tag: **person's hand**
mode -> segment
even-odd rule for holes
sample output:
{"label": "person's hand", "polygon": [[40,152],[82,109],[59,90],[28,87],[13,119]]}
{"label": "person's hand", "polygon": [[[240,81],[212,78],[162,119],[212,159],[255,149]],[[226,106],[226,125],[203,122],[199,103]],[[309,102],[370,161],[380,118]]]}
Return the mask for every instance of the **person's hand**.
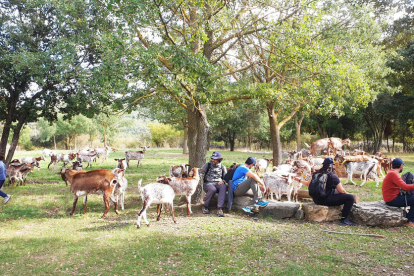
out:
{"label": "person's hand", "polygon": [[260,188],[263,193],[266,193],[266,187],[263,185],[261,185]]}
{"label": "person's hand", "polygon": [[223,181],[219,181],[218,184],[219,185],[223,184],[224,182]]}

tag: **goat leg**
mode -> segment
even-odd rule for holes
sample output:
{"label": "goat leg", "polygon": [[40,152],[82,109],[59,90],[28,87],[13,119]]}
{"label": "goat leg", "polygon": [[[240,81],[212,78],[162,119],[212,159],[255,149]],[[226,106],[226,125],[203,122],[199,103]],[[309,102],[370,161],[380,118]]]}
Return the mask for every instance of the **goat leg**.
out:
{"label": "goat leg", "polygon": [[101,217],[102,219],[105,218],[109,210],[109,195],[104,195],[103,198],[104,203],[105,207],[105,210],[103,216]]}
{"label": "goat leg", "polygon": [[191,208],[191,196],[186,196],[187,206],[187,213],[189,217],[192,213]]}
{"label": "goat leg", "polygon": [[149,225],[149,224],[146,217],[146,209],[148,208],[149,204],[148,200],[147,199],[143,201],[143,206],[139,213],[138,214],[137,224],[137,228],[140,228],[140,225],[141,217],[144,216],[144,220],[148,227]]}
{"label": "goat leg", "polygon": [[161,220],[160,219],[161,214],[162,210],[162,204],[157,204],[157,221]]}
{"label": "goat leg", "polygon": [[[174,214],[174,210],[173,203],[171,203],[171,210],[172,216],[174,223],[177,223],[177,220]],[[168,203],[167,207],[169,205]]]}
{"label": "goat leg", "polygon": [[72,212],[71,210],[70,216],[72,216],[74,214],[76,206],[78,200],[78,196],[75,195],[74,198]]}
{"label": "goat leg", "polygon": [[87,212],[87,195],[85,195],[85,197],[83,201],[84,213],[85,215]]}

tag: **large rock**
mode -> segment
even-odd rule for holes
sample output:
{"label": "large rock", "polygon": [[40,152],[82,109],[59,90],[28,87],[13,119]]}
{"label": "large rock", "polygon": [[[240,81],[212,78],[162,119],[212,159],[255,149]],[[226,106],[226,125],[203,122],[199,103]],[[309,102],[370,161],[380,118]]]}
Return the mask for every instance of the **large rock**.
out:
{"label": "large rock", "polygon": [[269,202],[268,206],[260,211],[265,216],[271,216],[274,218],[280,219],[296,217],[295,216],[300,207],[300,205],[296,203],[292,202]]}
{"label": "large rock", "polygon": [[342,204],[341,206],[326,206],[318,205],[314,203],[306,203],[302,204],[302,210],[304,211],[306,220],[317,222],[332,221],[339,220],[342,208]]}
{"label": "large rock", "polygon": [[248,195],[244,195],[246,196],[238,196],[234,197],[233,202],[232,209],[239,209],[243,208],[247,206],[250,206],[254,204],[254,198]]}
{"label": "large rock", "polygon": [[364,202],[354,205],[351,211],[349,219],[359,225],[376,226],[391,227],[395,227],[404,225],[408,221],[404,216],[402,209],[397,207],[391,207],[385,204],[383,200],[376,202]]}

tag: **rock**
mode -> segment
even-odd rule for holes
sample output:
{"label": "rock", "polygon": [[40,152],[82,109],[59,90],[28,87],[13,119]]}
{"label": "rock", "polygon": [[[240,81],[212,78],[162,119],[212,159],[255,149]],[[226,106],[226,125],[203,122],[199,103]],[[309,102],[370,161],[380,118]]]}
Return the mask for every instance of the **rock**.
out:
{"label": "rock", "polygon": [[298,209],[295,215],[295,219],[302,220],[304,219],[305,215],[303,210],[299,209],[299,211]]}
{"label": "rock", "polygon": [[295,216],[300,207],[300,205],[296,203],[292,202],[269,202],[268,206],[264,208],[259,211],[265,216],[271,216],[274,218],[280,219],[296,217]]}
{"label": "rock", "polygon": [[391,227],[395,227],[404,225],[408,221],[404,216],[402,208],[397,207],[393,207],[386,205],[384,201],[383,200],[375,202],[364,202],[353,205],[349,219],[359,225],[376,226]]}
{"label": "rock", "polygon": [[306,203],[302,204],[302,209],[305,215],[305,219],[309,221],[319,222],[340,220],[340,214],[342,209],[342,205],[340,206],[326,206],[318,205],[314,203]]}
{"label": "rock", "polygon": [[234,197],[233,202],[232,210],[233,209],[239,209],[243,208],[247,206],[250,206],[254,204],[254,200],[253,197],[246,195],[244,196],[238,196]]}

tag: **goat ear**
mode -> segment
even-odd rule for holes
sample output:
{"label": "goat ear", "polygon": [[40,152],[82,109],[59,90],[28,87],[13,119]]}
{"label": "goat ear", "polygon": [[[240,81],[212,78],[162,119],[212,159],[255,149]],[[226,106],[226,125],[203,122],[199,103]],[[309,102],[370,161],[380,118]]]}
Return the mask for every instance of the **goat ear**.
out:
{"label": "goat ear", "polygon": [[120,159],[115,159],[113,160],[118,161]]}

